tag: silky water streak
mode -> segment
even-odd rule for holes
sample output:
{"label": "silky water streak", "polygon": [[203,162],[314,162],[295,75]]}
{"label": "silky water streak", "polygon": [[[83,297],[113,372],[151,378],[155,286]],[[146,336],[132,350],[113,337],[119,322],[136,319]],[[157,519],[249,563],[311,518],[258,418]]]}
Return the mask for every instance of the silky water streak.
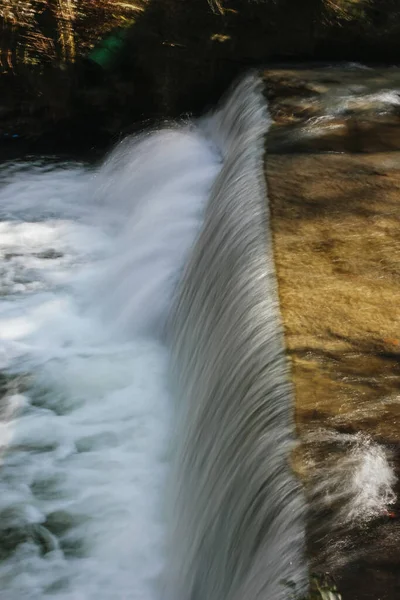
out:
{"label": "silky water streak", "polygon": [[264,172],[264,139],[270,123],[258,78],[251,75],[244,78],[216,112],[204,120],[203,126],[223,155],[223,167],[214,184],[206,211],[205,221],[184,274],[169,325],[170,342],[172,347],[172,378],[176,401],[176,439],[171,499],[174,513],[167,585],[167,600],[278,600],[298,597],[306,591],[307,569],[304,554],[304,502],[301,490],[289,467],[289,455],[293,445],[293,397],[288,375],[279,310]]}
{"label": "silky water streak", "polygon": [[220,156],[197,125],[190,123],[141,134],[120,144],[100,168],[48,160],[10,163],[0,166],[0,558],[0,597],[5,600],[160,600],[159,579],[164,569],[165,544],[164,491],[169,472],[168,447],[172,407],[167,385],[168,350],[162,338],[177,283],[200,227],[211,187],[221,167]]}

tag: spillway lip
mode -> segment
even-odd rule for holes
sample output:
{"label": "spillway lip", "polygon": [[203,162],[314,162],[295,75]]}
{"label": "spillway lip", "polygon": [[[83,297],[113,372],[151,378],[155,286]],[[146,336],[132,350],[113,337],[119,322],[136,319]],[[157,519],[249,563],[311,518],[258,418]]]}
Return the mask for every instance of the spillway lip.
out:
{"label": "spillway lip", "polygon": [[301,487],[291,472],[289,457],[294,444],[294,406],[280,316],[264,171],[265,137],[271,122],[262,90],[262,82],[254,72],[242,77],[215,111],[203,119],[201,126],[223,156],[222,168],[211,190],[203,225],[179,285],[168,326],[171,355],[171,384],[176,396],[176,442],[171,494],[172,530],[171,537],[175,552],[169,563],[170,596],[179,600],[199,598],[210,600],[253,600],[263,597],[275,600],[285,600],[289,592],[300,599],[309,584],[305,555],[305,503]]}

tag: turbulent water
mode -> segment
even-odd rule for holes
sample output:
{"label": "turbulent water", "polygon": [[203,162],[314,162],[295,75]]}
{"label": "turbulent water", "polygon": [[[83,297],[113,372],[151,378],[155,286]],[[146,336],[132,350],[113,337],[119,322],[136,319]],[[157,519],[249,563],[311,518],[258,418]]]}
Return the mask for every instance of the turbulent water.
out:
{"label": "turbulent water", "polygon": [[164,566],[165,526],[164,491],[167,474],[171,403],[167,383],[168,354],[162,337],[173,291],[189,250],[201,225],[203,211],[211,186],[220,168],[220,156],[197,127],[185,126],[152,133],[124,142],[99,170],[48,161],[4,164],[0,172],[0,383],[4,397],[1,404],[0,555],[0,596],[9,600],[52,598],[83,600],[159,599],[158,580]]}
{"label": "turbulent water", "polygon": [[304,503],[299,486],[290,471],[289,454],[293,444],[293,400],[289,383],[279,313],[264,175],[264,137],[270,123],[259,83],[251,78],[243,80],[225,105],[206,124],[210,135],[223,152],[224,164],[212,191],[203,226],[184,276],[170,326],[173,352],[173,366],[178,404],[175,487],[171,495],[175,511],[175,525],[172,535],[175,551],[169,563],[168,573],[172,580],[170,598],[174,600],[276,600],[299,596],[306,591],[307,572],[304,557]]}
{"label": "turbulent water", "polygon": [[2,391],[0,507],[0,587],[7,600],[58,598],[65,600],[245,600],[298,598],[306,590],[307,570],[304,555],[304,505],[301,488],[289,469],[289,456],[293,443],[293,402],[281,333],[263,168],[264,138],[270,122],[256,77],[245,78],[219,110],[199,122],[146,133],[122,143],[100,168],[46,161],[5,164],[0,170],[0,383]]}

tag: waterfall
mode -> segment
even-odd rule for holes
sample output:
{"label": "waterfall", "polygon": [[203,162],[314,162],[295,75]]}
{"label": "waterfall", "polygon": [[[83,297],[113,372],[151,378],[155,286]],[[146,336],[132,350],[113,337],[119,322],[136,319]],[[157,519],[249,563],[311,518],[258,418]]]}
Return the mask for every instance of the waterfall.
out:
{"label": "waterfall", "polygon": [[189,123],[152,131],[121,143],[99,168],[48,160],[13,163],[0,167],[0,461],[0,596],[9,600],[112,600],[160,600],[158,583],[164,568],[166,530],[164,504],[169,468],[168,453],[173,404],[167,386],[168,353],[163,334],[174,290],[201,224],[210,189],[221,166],[221,158],[198,125]]}
{"label": "waterfall", "polygon": [[168,600],[276,600],[297,597],[306,590],[307,571],[304,556],[304,502],[300,487],[290,470],[289,462],[293,441],[293,396],[289,381],[279,310],[263,163],[265,137],[270,121],[257,77],[250,75],[243,79],[217,111],[206,119],[203,126],[223,155],[223,166],[213,186],[206,210],[205,220],[182,279],[169,323],[172,383],[176,399],[176,428],[170,501],[174,515],[171,528],[171,550],[167,571]]}
{"label": "waterfall", "polygon": [[174,125],[124,140],[100,167],[43,160],[11,163],[0,166],[0,383],[1,419],[0,586],[6,600],[54,598],[61,600],[286,600],[304,591],[306,578],[303,542],[303,501],[300,488],[290,471],[289,462],[293,439],[293,401],[282,339],[263,170],[264,137],[270,121],[256,76],[244,78],[218,110],[197,122]]}

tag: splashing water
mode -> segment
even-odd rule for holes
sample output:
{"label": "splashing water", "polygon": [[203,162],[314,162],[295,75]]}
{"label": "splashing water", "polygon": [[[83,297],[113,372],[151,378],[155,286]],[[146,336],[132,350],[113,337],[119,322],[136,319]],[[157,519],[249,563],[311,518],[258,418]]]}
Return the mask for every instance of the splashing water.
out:
{"label": "splashing water", "polygon": [[186,126],[151,133],[123,142],[100,169],[90,170],[81,165],[42,162],[5,164],[0,171],[0,364],[5,382],[1,425],[2,473],[0,485],[0,586],[6,600],[35,600],[47,597],[78,600],[125,599],[150,600],[159,596],[156,584],[163,567],[164,521],[162,497],[168,470],[168,436],[171,406],[166,384],[167,352],[161,336],[176,282],[201,223],[204,205],[211,185],[220,168],[219,157],[198,128]]}
{"label": "splashing water", "polygon": [[375,442],[368,436],[362,433],[354,434],[341,434],[334,432],[320,431],[311,439],[329,444],[334,443],[336,447],[336,453],[323,459],[319,465],[315,465],[315,480],[313,484],[315,498],[313,504],[322,511],[333,510],[333,522],[330,527],[336,527],[361,524],[385,515],[397,499],[394,490],[396,478],[391,462],[391,455],[389,450]]}
{"label": "splashing water", "polygon": [[[220,110],[196,124],[147,133],[122,143],[99,170],[78,165],[37,163],[5,165],[0,172],[0,273],[2,284],[0,306],[0,353],[2,401],[2,477],[0,483],[0,585],[8,600],[55,598],[63,600],[249,600],[297,598],[307,590],[307,569],[304,557],[304,503],[301,490],[289,468],[289,454],[293,446],[292,401],[280,323],[263,170],[263,141],[269,122],[257,79],[251,76],[243,80]],[[171,386],[176,397],[172,407],[168,391]]]}
{"label": "splashing water", "polygon": [[384,515],[389,507],[397,501],[394,489],[396,478],[388,458],[388,452],[382,447],[372,442],[368,437],[358,443],[349,460],[353,463],[351,483],[351,492],[352,500],[349,507],[348,520],[356,520],[367,521],[374,517]]}

